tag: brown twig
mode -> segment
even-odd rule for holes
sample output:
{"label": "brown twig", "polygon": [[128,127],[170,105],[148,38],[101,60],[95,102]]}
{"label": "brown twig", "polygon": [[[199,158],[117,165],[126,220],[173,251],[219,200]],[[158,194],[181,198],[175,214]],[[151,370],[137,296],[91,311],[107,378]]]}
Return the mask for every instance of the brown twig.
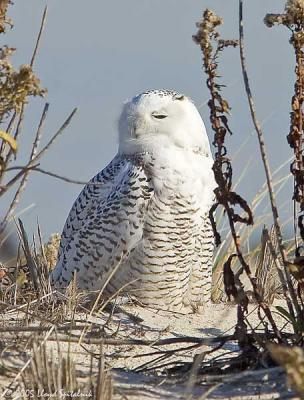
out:
{"label": "brown twig", "polygon": [[[31,167],[23,166],[17,166],[9,168],[5,171],[22,170],[26,170],[34,172],[38,172],[55,178],[66,182],[69,183],[81,185],[85,185],[90,184],[90,181],[82,181],[66,177],[62,175],[49,171],[43,169],[37,166],[41,164],[36,164]],[[93,184],[92,182],[92,185],[98,186],[99,185],[95,183]]]}
{"label": "brown twig", "polygon": [[[241,267],[239,274],[244,270],[250,280],[255,298],[265,313],[278,339],[282,339],[281,335],[267,305],[263,303],[258,291],[256,281],[252,275],[249,265],[246,262],[241,249],[240,240],[236,232],[235,223],[240,222],[249,225],[253,224],[253,219],[252,212],[246,201],[242,197],[232,190],[232,166],[230,160],[227,156],[227,149],[225,145],[225,139],[227,132],[232,133],[229,128],[226,115],[229,114],[230,107],[227,101],[223,99],[220,92],[223,85],[219,85],[216,80],[218,76],[218,56],[223,49],[230,46],[236,47],[239,41],[233,40],[222,40],[216,28],[222,24],[222,20],[214,13],[208,9],[204,12],[202,21],[197,24],[198,28],[197,34],[193,37],[195,42],[199,45],[203,54],[203,64],[204,70],[207,76],[207,86],[210,92],[211,98],[208,103],[210,111],[210,116],[211,126],[214,132],[214,139],[213,144],[216,148],[215,157],[213,168],[215,179],[218,186],[214,191],[216,198],[216,203],[212,210],[213,213],[218,205],[222,205],[226,212],[235,248]],[[235,288],[231,293],[237,296],[235,299],[243,310],[238,312],[238,316],[241,318],[246,310],[249,301],[246,294],[239,295],[236,282],[234,282]],[[220,237],[216,229],[214,218],[210,215],[215,236],[218,244]],[[245,216],[239,214],[234,211],[237,204],[244,212]],[[242,326],[246,331],[246,325],[243,317],[242,320],[238,320],[238,326]],[[216,48],[212,49],[215,42]],[[243,337],[246,333],[247,332],[243,332]]]}
{"label": "brown twig", "polygon": [[[8,221],[15,209],[26,186],[28,178],[30,171],[24,171],[24,174],[20,175],[21,181],[19,185],[7,211],[1,223],[0,228],[0,233],[4,231]],[[40,27],[30,62],[30,68],[32,69],[34,64],[41,40],[42,34],[45,24],[47,13],[47,7],[45,7],[41,21]],[[15,111],[10,121],[9,126],[11,127],[18,116],[16,129],[14,135],[14,139],[17,140],[20,134],[22,126],[26,104],[27,103],[23,102],[19,114]],[[36,137],[31,151],[30,162],[36,155],[40,139],[42,126],[44,122],[46,114],[47,114],[48,104],[46,104],[40,122],[36,135]],[[0,175],[0,180],[2,181],[4,177],[4,173],[11,159],[12,153],[12,147],[3,158],[2,154],[5,150],[5,147],[2,142],[1,151],[2,163],[1,167],[3,172]],[[5,185],[6,188],[10,187],[14,183],[18,181],[19,177],[18,179],[11,181],[11,185],[7,186]],[[0,190],[0,195],[4,193]]]}
{"label": "brown twig", "polygon": [[44,11],[42,17],[39,32],[36,41],[35,45],[31,59],[30,64],[31,67],[33,67],[37,54],[40,44],[42,35],[44,28],[46,20],[47,14],[47,9],[48,11],[47,5],[44,9]]}
{"label": "brown twig", "polygon": [[[24,172],[21,181],[12,201],[11,202],[9,207],[1,223],[0,230],[0,234],[4,230],[18,203],[22,194],[26,187],[28,180],[29,174],[32,170],[28,168]],[[46,103],[43,110],[33,143],[29,160],[29,165],[33,160],[37,153],[39,144],[41,139],[43,128],[49,107],[49,103]]]}
{"label": "brown twig", "polygon": [[[42,35],[45,24],[47,13],[47,6],[46,6],[43,13],[41,21],[39,30],[35,44],[30,63],[30,67],[32,68],[34,64],[37,54],[41,40]],[[14,135],[14,139],[17,140],[20,134],[22,126],[26,104],[24,103],[23,102],[18,119],[17,124],[16,130]],[[7,164],[8,164],[12,154],[12,150],[10,149],[4,161],[3,165],[3,169],[6,169]],[[14,116],[17,114],[14,114],[13,119],[14,121]]]}
{"label": "brown twig", "polygon": [[263,133],[259,122],[257,118],[253,99],[250,87],[248,75],[246,67],[246,62],[244,52],[243,8],[243,0],[239,0],[239,44],[241,64],[244,83],[252,119],[258,137],[261,156],[265,172],[268,190],[275,228],[280,252],[283,261],[285,276],[292,302],[289,297],[287,291],[285,291],[285,297],[291,316],[295,317],[294,306],[298,317],[302,318],[301,312],[287,267],[287,259],[283,242],[278,210],[276,203],[272,182],[271,170],[269,165]]}
{"label": "brown twig", "polygon": [[27,172],[27,169],[31,169],[34,164],[36,164],[41,157],[51,146],[58,137],[67,127],[71,121],[74,115],[77,111],[77,108],[75,108],[63,124],[46,145],[41,149],[39,153],[38,152],[32,160],[32,161],[27,164],[23,170],[22,170],[18,173],[6,184],[0,188],[0,196],[2,195],[16,182]]}
{"label": "brown twig", "polygon": [[[50,327],[51,326],[9,326],[2,328],[0,326],[0,333],[9,333],[34,332],[45,332],[49,331]],[[76,326],[56,326],[56,330],[59,331],[78,331],[82,330],[85,326],[86,325],[80,325]]]}
{"label": "brown twig", "polygon": [[53,136],[47,144],[42,148],[38,154],[34,157],[33,162],[37,162],[41,157],[53,144],[56,140],[63,132],[68,126],[70,123],[72,119],[78,110],[78,108],[74,108],[70,115],[67,118],[62,125],[58,130]]}
{"label": "brown twig", "polygon": [[[285,12],[282,14],[266,14],[264,21],[269,28],[276,24],[283,25],[288,28],[291,33],[290,42],[294,49],[296,62],[295,71],[296,76],[291,104],[290,123],[290,130],[287,136],[287,140],[294,153],[294,159],[290,166],[294,181],[293,201],[294,223],[295,258],[289,267],[292,275],[298,282],[298,297],[303,309],[303,302],[301,296],[304,268],[303,262],[304,258],[301,254],[303,250],[304,232],[304,134],[303,125],[304,85],[304,5],[302,1],[289,0],[285,6]],[[302,241],[302,245],[298,245],[297,234],[297,227],[299,231]],[[303,315],[301,321],[301,329],[304,330]]]}
{"label": "brown twig", "polygon": [[[189,343],[210,346],[214,344],[225,343],[228,341],[237,341],[238,339],[237,335],[233,334],[234,335],[225,335],[211,338],[187,337],[189,336],[181,337],[176,337],[158,340],[127,339],[100,338],[91,338],[83,337],[81,343],[83,344],[106,345],[111,345],[116,346],[123,345],[127,346],[129,345],[150,346],[164,346],[174,344],[185,343]],[[54,338],[50,336],[47,340],[52,341],[56,340],[63,342],[79,343],[79,337],[77,336],[62,337]],[[266,341],[265,333],[254,333],[255,337],[259,337],[262,338]],[[267,340],[276,337],[275,334],[268,333]],[[287,333],[282,335],[286,338],[292,337],[292,334]],[[250,338],[255,339],[249,332],[248,334]]]}

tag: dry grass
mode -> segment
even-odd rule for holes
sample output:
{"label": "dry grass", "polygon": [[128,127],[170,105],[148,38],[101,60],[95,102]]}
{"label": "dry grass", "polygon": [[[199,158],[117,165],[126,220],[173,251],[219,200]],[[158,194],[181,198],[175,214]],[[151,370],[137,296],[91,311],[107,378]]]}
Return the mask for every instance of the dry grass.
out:
{"label": "dry grass", "polygon": [[92,398],[98,400],[110,400],[112,397],[113,389],[111,377],[105,367],[104,358],[101,351],[98,357],[97,366],[92,354],[91,356],[89,372],[84,376],[83,371],[77,371],[77,370],[69,349],[66,356],[60,354],[60,343],[57,342],[58,353],[57,357],[47,348],[45,344],[40,346],[34,341],[32,347],[32,355],[30,364],[19,377],[21,382],[19,388],[23,399],[27,399],[30,393],[31,398],[38,399],[45,394],[58,398],[71,398],[77,394],[77,398],[83,400],[88,398]]}
{"label": "dry grass", "polygon": [[[215,258],[213,297],[215,301],[226,301],[231,294],[238,307],[238,320],[233,334],[219,334],[212,337],[193,337],[187,336],[146,339],[147,328],[138,316],[117,306],[115,297],[105,304],[101,297],[102,291],[94,294],[94,299],[76,288],[76,279],[72,282],[66,293],[53,292],[49,280],[49,273],[56,263],[59,235],[52,236],[47,244],[42,243],[40,227],[34,240],[29,240],[21,220],[17,221],[20,243],[19,256],[13,269],[0,265],[0,306],[1,328],[0,386],[4,382],[1,395],[6,398],[40,398],[44,393],[55,398],[89,398],[109,400],[118,394],[112,377],[111,366],[108,362],[120,357],[126,359],[134,348],[149,347],[149,352],[139,351],[135,357],[140,361],[133,373],[160,374],[163,383],[168,379],[186,384],[188,399],[196,383],[216,382],[208,390],[204,398],[226,379],[233,382],[240,373],[244,375],[251,369],[272,368],[277,362],[286,368],[290,383],[296,391],[303,394],[303,353],[296,346],[303,346],[303,304],[301,292],[303,261],[300,254],[299,237],[295,237],[294,243],[282,242],[281,229],[274,197],[274,188],[282,188],[290,176],[279,178],[280,168],[269,175],[262,131],[254,111],[248,76],[246,74],[242,32],[240,29],[241,55],[245,82],[250,106],[259,137],[266,174],[266,181],[250,205],[236,193],[237,184],[232,185],[232,163],[227,154],[225,136],[228,131],[229,104],[222,96],[217,74],[220,53],[228,47],[238,45],[237,41],[220,39],[218,29],[223,20],[207,9],[200,23],[195,40],[201,47],[210,97],[209,106],[216,150],[214,170],[218,186],[216,190],[217,206],[223,207],[213,225],[218,243],[222,235],[222,241]],[[15,161],[26,104],[32,96],[41,96],[45,93],[33,71],[33,67],[47,15],[45,10],[29,65],[15,69],[10,62],[11,48],[2,47],[0,57],[0,124],[4,127],[0,134],[0,197],[10,190],[16,191],[1,225],[0,246],[5,242],[3,233],[26,186],[29,173],[37,171],[71,182],[72,180],[39,168],[40,159],[69,124],[76,111],[72,112],[43,148],[39,148],[49,105],[44,106],[26,165],[18,166]],[[270,27],[275,23],[286,25],[291,29],[297,64],[295,91],[292,101],[291,130],[289,141],[295,150],[294,174],[296,182],[295,198],[303,212],[302,151],[303,54],[302,50],[304,5],[302,0],[289,0],[284,14],[267,16],[266,21]],[[263,227],[264,214],[257,217],[253,227],[253,216],[268,194],[270,198],[274,219],[274,228],[263,230],[261,241],[254,249],[246,249],[250,236]],[[249,301],[256,302],[259,326],[251,326],[247,313]],[[0,1],[0,33],[5,31],[8,1]],[[270,305],[278,293],[286,299],[287,309],[278,307],[274,312]],[[238,342],[238,354],[224,353],[224,347]],[[285,320],[282,326],[277,324],[277,313]],[[286,257],[294,252],[298,256],[290,262]],[[246,286],[242,280],[243,269],[249,281]],[[302,236],[302,218],[298,219],[299,231]],[[242,26],[242,1],[240,0],[240,26]],[[8,179],[8,172],[16,175]],[[295,291],[298,281],[300,290]]]}

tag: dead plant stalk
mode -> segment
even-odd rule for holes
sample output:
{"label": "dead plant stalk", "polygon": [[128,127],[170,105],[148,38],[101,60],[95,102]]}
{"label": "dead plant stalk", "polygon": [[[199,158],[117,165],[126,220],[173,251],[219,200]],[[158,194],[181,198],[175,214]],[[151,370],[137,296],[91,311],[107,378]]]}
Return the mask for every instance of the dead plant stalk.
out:
{"label": "dead plant stalk", "polygon": [[[239,0],[239,42],[240,56],[243,78],[248,101],[253,124],[258,137],[260,151],[266,178],[268,190],[275,228],[280,252],[283,261],[285,276],[288,288],[287,290],[285,281],[280,282],[283,284],[285,298],[287,303],[290,314],[295,317],[293,305],[295,307],[298,319],[302,319],[302,315],[298,301],[292,284],[290,275],[287,266],[287,259],[283,241],[278,210],[276,203],[272,182],[272,177],[267,155],[264,137],[260,124],[257,118],[253,99],[249,82],[249,79],[246,67],[246,63],[244,51],[244,37],[243,6],[243,0]],[[292,300],[292,303],[288,295],[288,291]]]}
{"label": "dead plant stalk", "polygon": [[[235,223],[239,222],[248,225],[253,225],[253,220],[252,211],[245,200],[238,194],[231,190],[232,186],[232,166],[230,160],[227,155],[227,149],[225,145],[225,137],[228,131],[232,135],[228,125],[227,115],[230,109],[228,102],[221,95],[221,89],[223,85],[218,84],[215,79],[219,76],[217,71],[219,54],[226,48],[230,46],[236,47],[239,41],[233,40],[222,40],[216,28],[222,24],[221,18],[207,8],[204,13],[201,21],[197,24],[198,30],[197,34],[193,37],[194,41],[200,46],[203,56],[203,64],[204,70],[207,76],[207,86],[210,92],[211,98],[208,102],[211,126],[214,132],[214,139],[213,144],[216,148],[215,157],[213,168],[215,179],[218,186],[214,191],[216,198],[216,202],[211,209],[209,214],[215,236],[216,244],[220,244],[221,239],[217,229],[213,214],[219,205],[223,206],[226,212],[230,229],[232,236],[236,253],[229,256],[224,266],[224,276],[225,290],[228,298],[232,295],[238,303],[238,323],[236,328],[239,332],[241,337],[245,338],[246,334],[246,325],[244,321],[244,312],[246,311],[249,300],[243,289],[242,285],[238,277],[244,270],[250,280],[255,298],[267,317],[278,339],[282,341],[282,337],[272,316],[268,306],[263,302],[258,291],[256,281],[253,277],[249,266],[245,260],[241,249],[240,240],[236,232]],[[241,265],[241,270],[235,276],[230,267],[232,259],[237,256]],[[235,210],[235,206],[239,206],[245,215],[240,215]],[[217,46],[213,50],[213,42]]]}

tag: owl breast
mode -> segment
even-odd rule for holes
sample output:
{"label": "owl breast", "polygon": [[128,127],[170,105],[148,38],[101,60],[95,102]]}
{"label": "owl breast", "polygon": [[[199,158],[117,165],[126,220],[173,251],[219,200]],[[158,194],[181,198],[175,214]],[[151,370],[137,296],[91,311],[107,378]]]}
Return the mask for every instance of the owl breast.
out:
{"label": "owl breast", "polygon": [[[206,161],[192,155],[187,158],[178,154],[179,163],[175,163],[175,156],[163,154],[158,157],[150,157],[146,162],[147,174],[151,177],[154,193],[145,212],[142,238],[138,244],[132,251],[129,258],[119,269],[107,288],[108,294],[112,294],[123,286],[126,292],[135,297],[144,304],[154,307],[176,310],[182,310],[185,306],[202,305],[210,295],[213,246],[213,234],[208,217],[208,213],[212,200],[210,193],[210,178],[204,176],[204,165]],[[207,191],[205,187],[205,179],[209,179]]]}

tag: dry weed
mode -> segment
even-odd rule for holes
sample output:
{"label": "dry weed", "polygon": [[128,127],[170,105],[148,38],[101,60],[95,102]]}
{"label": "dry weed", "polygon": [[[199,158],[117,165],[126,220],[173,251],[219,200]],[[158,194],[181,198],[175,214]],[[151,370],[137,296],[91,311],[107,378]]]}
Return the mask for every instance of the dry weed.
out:
{"label": "dry weed", "polygon": [[58,351],[57,358],[51,350],[44,344],[40,346],[34,340],[32,348],[32,358],[30,364],[24,371],[21,376],[19,389],[23,399],[31,398],[39,400],[42,396],[51,398],[62,399],[77,398],[82,400],[86,399],[107,400],[112,400],[113,388],[111,377],[105,366],[104,359],[101,351],[98,357],[98,364],[93,367],[95,361],[91,355],[91,368],[87,373],[77,370],[71,354],[71,350],[69,349],[66,356],[63,356],[60,351],[60,345],[58,342]]}

